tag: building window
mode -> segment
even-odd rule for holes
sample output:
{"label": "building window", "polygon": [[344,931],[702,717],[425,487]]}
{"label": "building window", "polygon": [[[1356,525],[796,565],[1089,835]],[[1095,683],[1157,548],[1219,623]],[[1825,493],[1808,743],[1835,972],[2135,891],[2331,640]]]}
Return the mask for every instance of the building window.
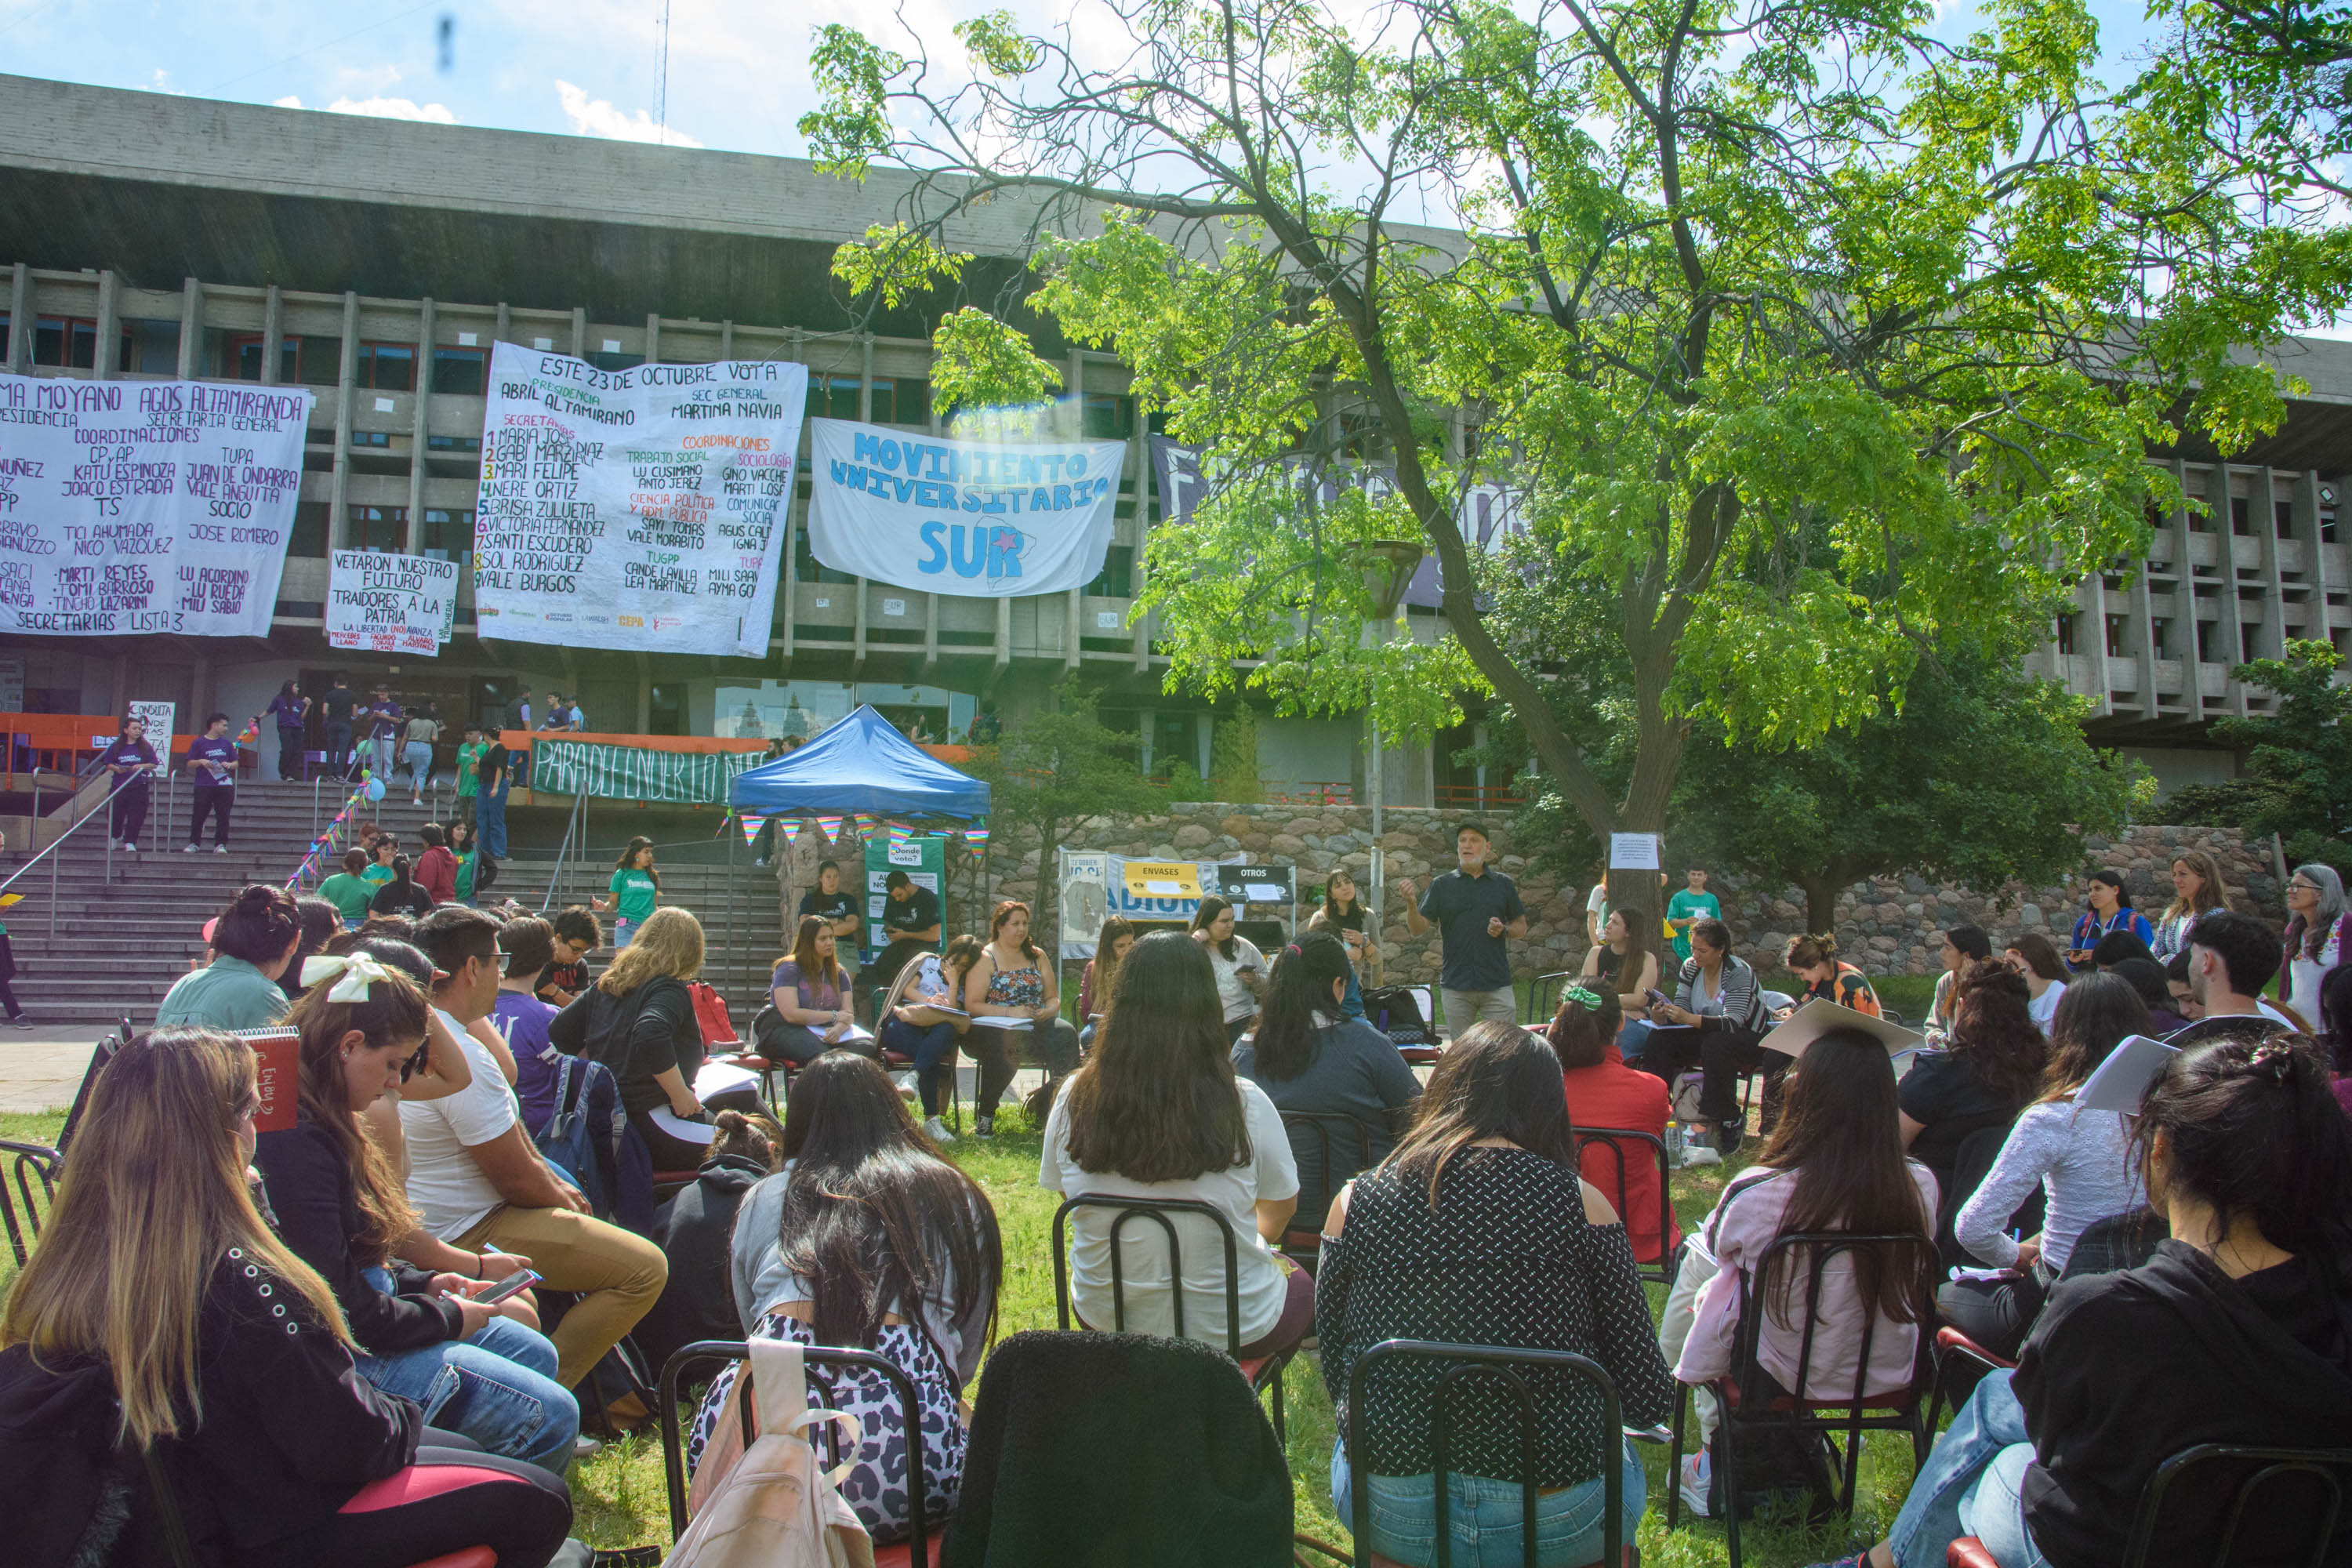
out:
{"label": "building window", "polygon": [[807,414],[813,417],[827,417],[845,420],[860,419],[861,377],[854,375],[823,374],[813,372],[809,378]]}
{"label": "building window", "polygon": [[478,348],[436,347],[433,360],[432,388],[435,392],[458,395],[481,395],[485,392],[487,362],[484,351]]}
{"label": "building window", "polygon": [[2059,653],[2063,656],[2073,656],[2076,651],[2076,629],[2080,617],[2078,614],[2061,614],[2056,620],[2056,641]]}
{"label": "building window", "polygon": [[2261,656],[2259,646],[2259,624],[2249,621],[2242,621],[2240,628],[2240,662],[2250,662]]}
{"label": "building window", "polygon": [[[253,382],[262,381],[264,340],[260,334],[243,334],[229,340],[223,367],[224,375]],[[289,336],[282,339],[278,379],[280,384],[294,384],[299,380],[301,338]]]}
{"label": "building window", "polygon": [[176,320],[132,319],[123,321],[121,349],[117,369],[122,372],[147,374],[171,375],[177,374],[181,324]]}
{"label": "building window", "polygon": [[2150,649],[2152,657],[2158,659],[2171,658],[2171,620],[2165,618],[2151,618],[2150,624]]}
{"label": "building window", "polygon": [[474,535],[474,514],[473,510],[427,508],[424,512],[424,522],[416,553],[445,560],[462,560],[469,556]]}
{"label": "building window", "polygon": [[298,502],[288,549],[290,556],[321,559],[328,554],[330,504],[324,501]]}
{"label": "building window", "polygon": [[2288,501],[2275,501],[2273,505],[2275,534],[2280,539],[2294,538],[2293,504]]}
{"label": "building window", "polygon": [[350,519],[345,548],[397,553],[403,552],[407,515],[407,508],[352,505],[349,507]]}
{"label": "building window", "polygon": [[362,342],[359,347],[353,384],[356,388],[404,393],[414,389],[416,351],[413,345],[380,342]]}
{"label": "building window", "polygon": [[619,372],[634,368],[645,363],[643,355],[616,352],[596,352],[583,355],[586,361],[597,369],[608,372]]}
{"label": "building window", "polygon": [[478,456],[481,447],[481,437],[447,435],[429,435],[425,440],[428,452]]}
{"label": "building window", "polygon": [[1128,439],[1133,435],[1135,400],[1127,395],[1087,394],[1084,400],[1083,430],[1086,437],[1096,439]]}
{"label": "building window", "polygon": [[2215,631],[2219,625],[2218,621],[2200,619],[2196,624],[2197,659],[2201,663],[2215,663],[2213,648]]}
{"label": "building window", "polygon": [[97,330],[95,320],[62,318],[37,318],[34,361],[37,365],[94,369]]}
{"label": "building window", "polygon": [[349,443],[353,447],[389,448],[391,437],[388,432],[379,431],[353,430],[350,433]]}
{"label": "building window", "polygon": [[928,425],[929,407],[929,388],[928,381],[918,378],[877,379],[872,393],[872,423],[915,426]]}
{"label": "building window", "polygon": [[1133,550],[1128,546],[1113,545],[1107,550],[1102,572],[1083,589],[1084,595],[1125,598],[1131,597]]}
{"label": "building window", "polygon": [[2247,497],[2232,497],[2229,503],[2232,534],[2239,536],[2251,536],[2252,531],[2251,521],[2251,502]]}
{"label": "building window", "polygon": [[2126,656],[2127,617],[2120,615],[2105,616],[2105,652],[2111,658],[2118,658]]}

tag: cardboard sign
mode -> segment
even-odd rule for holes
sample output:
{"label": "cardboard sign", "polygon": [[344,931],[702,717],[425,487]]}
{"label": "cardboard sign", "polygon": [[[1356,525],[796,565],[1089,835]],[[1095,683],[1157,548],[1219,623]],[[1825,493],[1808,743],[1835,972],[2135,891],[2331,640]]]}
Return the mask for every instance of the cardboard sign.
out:
{"label": "cardboard sign", "polygon": [[1234,903],[1286,903],[1292,900],[1292,887],[1295,872],[1292,867],[1265,864],[1234,863],[1219,865],[1217,878],[1220,894]]}

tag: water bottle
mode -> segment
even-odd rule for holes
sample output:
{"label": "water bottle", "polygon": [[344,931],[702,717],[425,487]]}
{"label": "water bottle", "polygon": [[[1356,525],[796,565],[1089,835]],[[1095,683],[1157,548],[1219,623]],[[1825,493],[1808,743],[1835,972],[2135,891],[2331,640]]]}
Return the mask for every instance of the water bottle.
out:
{"label": "water bottle", "polygon": [[1671,1164],[1680,1165],[1685,1151],[1685,1136],[1682,1125],[1678,1121],[1669,1120],[1664,1130],[1664,1141]]}

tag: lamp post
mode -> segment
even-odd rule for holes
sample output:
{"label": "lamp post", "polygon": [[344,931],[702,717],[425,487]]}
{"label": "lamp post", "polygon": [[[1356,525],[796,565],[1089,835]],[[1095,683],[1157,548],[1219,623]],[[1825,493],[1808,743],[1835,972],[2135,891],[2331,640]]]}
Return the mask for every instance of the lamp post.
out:
{"label": "lamp post", "polygon": [[[1417,542],[1384,540],[1370,544],[1374,561],[1365,568],[1364,586],[1379,610],[1373,635],[1376,647],[1386,638],[1388,627],[1396,616],[1406,590],[1425,552]],[[1384,740],[1375,712],[1370,719],[1370,764],[1368,780],[1374,840],[1370,856],[1370,900],[1375,922],[1384,921]]]}

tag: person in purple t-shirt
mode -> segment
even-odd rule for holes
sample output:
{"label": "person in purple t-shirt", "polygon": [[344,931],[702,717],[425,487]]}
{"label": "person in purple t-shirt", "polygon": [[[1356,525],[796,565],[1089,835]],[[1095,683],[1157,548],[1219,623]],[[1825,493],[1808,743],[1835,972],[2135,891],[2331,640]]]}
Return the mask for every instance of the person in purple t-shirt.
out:
{"label": "person in purple t-shirt", "polygon": [[539,977],[552,961],[554,938],[551,923],[541,918],[527,917],[506,921],[499,930],[499,947],[507,959],[489,1021],[508,1045],[516,1065],[515,1086],[527,1131],[535,1139],[553,1116],[561,1057],[549,1039],[549,1024],[558,1011],[533,994]]}
{"label": "person in purple t-shirt", "polygon": [[191,816],[185,852],[197,852],[207,815],[214,819],[215,854],[226,854],[238,766],[238,750],[228,735],[229,716],[216,712],[208,717],[203,733],[190,741],[186,764],[193,783]]}

